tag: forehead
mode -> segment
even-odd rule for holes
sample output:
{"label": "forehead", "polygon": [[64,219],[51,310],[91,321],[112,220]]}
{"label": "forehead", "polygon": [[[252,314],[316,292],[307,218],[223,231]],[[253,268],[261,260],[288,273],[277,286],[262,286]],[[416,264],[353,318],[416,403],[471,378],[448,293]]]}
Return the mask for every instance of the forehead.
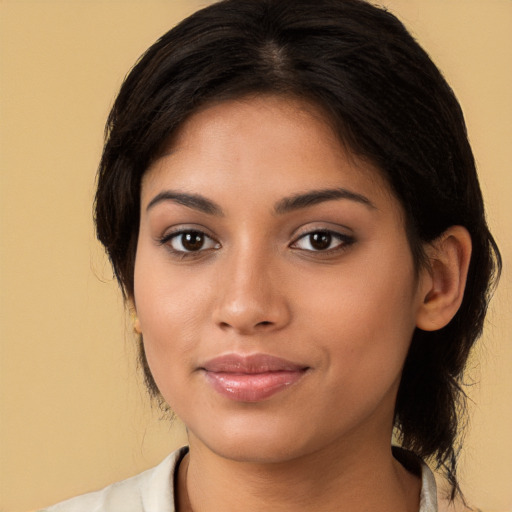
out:
{"label": "forehead", "polygon": [[390,188],[379,170],[373,165],[357,156],[344,145],[321,109],[309,102],[289,97],[260,95],[234,100],[229,100],[209,105],[189,117],[171,139],[162,153],[153,163],[144,176],[142,193],[144,201],[160,187],[179,187],[183,190],[220,193],[225,188],[247,196],[250,191],[254,199],[271,196],[277,200],[279,196],[311,189],[343,187],[356,188],[360,192],[369,191],[374,195],[392,198]]}

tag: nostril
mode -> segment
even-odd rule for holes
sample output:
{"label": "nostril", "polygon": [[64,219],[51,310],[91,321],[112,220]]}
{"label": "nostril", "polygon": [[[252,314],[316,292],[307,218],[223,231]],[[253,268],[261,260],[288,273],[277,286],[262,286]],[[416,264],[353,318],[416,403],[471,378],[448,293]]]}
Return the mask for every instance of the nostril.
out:
{"label": "nostril", "polygon": [[260,322],[256,325],[267,326],[265,325],[270,325],[273,323],[269,321],[262,321],[263,322]]}

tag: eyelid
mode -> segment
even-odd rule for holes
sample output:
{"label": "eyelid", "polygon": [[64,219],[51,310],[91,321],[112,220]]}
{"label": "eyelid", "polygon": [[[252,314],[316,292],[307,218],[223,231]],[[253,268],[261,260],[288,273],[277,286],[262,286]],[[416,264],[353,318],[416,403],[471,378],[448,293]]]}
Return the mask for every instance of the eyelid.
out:
{"label": "eyelid", "polygon": [[193,232],[197,232],[203,234],[208,237],[218,241],[216,236],[212,233],[210,229],[200,224],[190,223],[184,223],[178,224],[172,226],[168,226],[164,229],[159,232],[163,233],[160,235],[156,234],[155,239],[157,241],[167,240],[177,235],[182,233]]}
{"label": "eyelid", "polygon": [[[160,245],[165,246],[172,253],[179,256],[180,258],[184,258],[188,256],[197,256],[210,250],[220,248],[220,243],[217,238],[208,233],[206,228],[192,225],[180,225],[167,230],[163,235],[156,238],[156,242]],[[211,247],[201,248],[195,251],[187,250],[179,250],[172,247],[171,242],[178,237],[189,233],[197,233],[214,242],[216,247]]]}
{"label": "eyelid", "polygon": [[[323,227],[324,228],[316,228],[308,229],[308,231],[302,233],[294,238],[294,241],[290,244],[290,248],[300,250],[309,253],[314,253],[327,255],[347,248],[355,242],[355,238],[354,236],[331,229]],[[340,242],[334,248],[328,248],[324,250],[318,249],[310,249],[302,248],[297,246],[298,242],[316,233],[328,234]]]}

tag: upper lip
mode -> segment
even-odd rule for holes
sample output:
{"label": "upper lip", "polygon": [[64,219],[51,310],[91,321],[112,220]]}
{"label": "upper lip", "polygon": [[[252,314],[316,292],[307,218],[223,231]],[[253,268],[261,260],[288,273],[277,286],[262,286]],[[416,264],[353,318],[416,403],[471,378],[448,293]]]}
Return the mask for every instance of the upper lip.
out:
{"label": "upper lip", "polygon": [[266,354],[238,355],[240,354],[227,354],[211,359],[201,366],[200,368],[210,372],[221,373],[236,373],[253,374],[284,371],[302,371],[307,369],[307,366],[289,361],[281,358]]}

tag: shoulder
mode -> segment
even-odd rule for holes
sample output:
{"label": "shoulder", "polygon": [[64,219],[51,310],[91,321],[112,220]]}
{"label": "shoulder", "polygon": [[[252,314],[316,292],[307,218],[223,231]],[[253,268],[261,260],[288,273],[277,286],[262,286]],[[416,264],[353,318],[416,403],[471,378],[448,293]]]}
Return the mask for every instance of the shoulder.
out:
{"label": "shoulder", "polygon": [[41,510],[40,512],[146,512],[157,510],[161,512],[174,512],[174,502],[173,481],[176,468],[188,449],[184,447],[173,452],[157,466],[128,479],[113,484],[99,491],[82,495]]}

